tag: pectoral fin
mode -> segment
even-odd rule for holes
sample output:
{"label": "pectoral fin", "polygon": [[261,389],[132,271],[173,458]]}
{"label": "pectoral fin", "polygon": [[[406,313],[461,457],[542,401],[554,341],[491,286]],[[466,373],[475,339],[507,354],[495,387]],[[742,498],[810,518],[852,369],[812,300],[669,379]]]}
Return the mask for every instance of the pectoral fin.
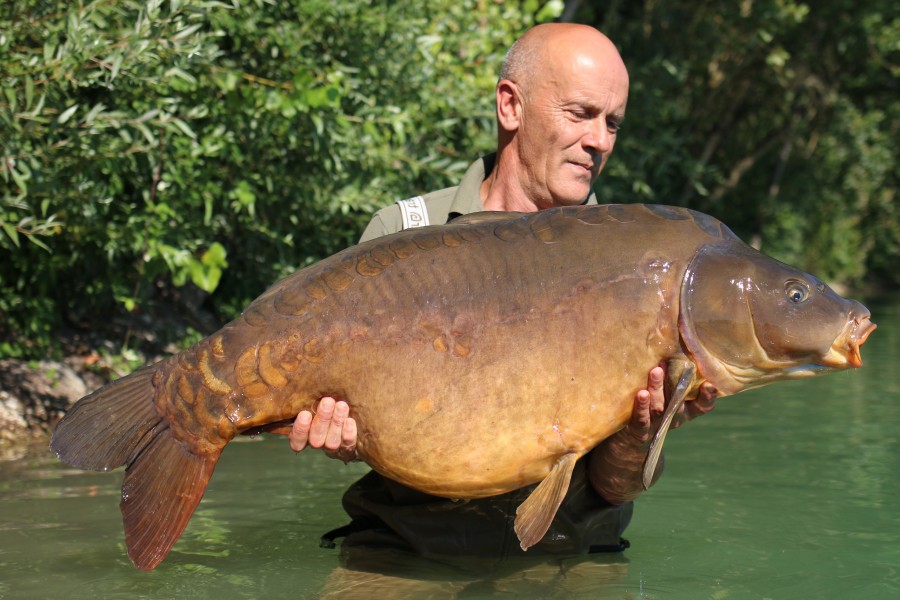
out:
{"label": "pectoral fin", "polygon": [[680,371],[676,385],[671,395],[661,423],[654,436],[644,466],[642,476],[642,483],[644,490],[649,489],[658,465],[666,436],[675,416],[684,404],[688,393],[694,386],[695,382],[696,368],[694,364],[688,361],[679,361],[669,365],[670,371],[677,366]]}
{"label": "pectoral fin", "polygon": [[276,435],[290,435],[294,421],[293,419],[287,419],[255,427],[241,432],[240,435],[251,436],[255,436],[264,433]]}
{"label": "pectoral fin", "polygon": [[539,542],[548,530],[553,519],[567,492],[572,473],[578,457],[575,453],[569,453],[560,458],[556,463],[547,477],[540,483],[526,500],[517,508],[514,529],[520,541],[521,548],[525,550]]}

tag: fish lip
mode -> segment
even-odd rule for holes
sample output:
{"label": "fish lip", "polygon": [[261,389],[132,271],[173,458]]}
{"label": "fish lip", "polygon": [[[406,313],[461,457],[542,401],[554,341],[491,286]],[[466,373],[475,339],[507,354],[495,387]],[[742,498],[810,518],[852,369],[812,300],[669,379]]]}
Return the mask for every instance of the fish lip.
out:
{"label": "fish lip", "polygon": [[860,352],[860,348],[877,327],[870,319],[869,315],[860,315],[849,320],[844,332],[837,338],[822,361],[823,365],[831,367],[841,367],[850,366],[856,368],[861,367],[863,363]]}
{"label": "fish lip", "polygon": [[854,327],[849,339],[850,355],[849,360],[851,365],[855,367],[859,367],[863,365],[859,349],[862,346],[871,334],[878,326],[872,322],[867,315],[859,319],[854,320]]}

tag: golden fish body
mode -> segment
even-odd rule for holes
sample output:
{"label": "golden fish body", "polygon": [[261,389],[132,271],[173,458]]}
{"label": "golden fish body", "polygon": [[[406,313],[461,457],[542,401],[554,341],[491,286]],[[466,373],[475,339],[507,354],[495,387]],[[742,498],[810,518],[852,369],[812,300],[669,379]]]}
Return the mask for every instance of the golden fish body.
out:
{"label": "golden fish body", "polygon": [[[644,205],[611,205],[555,209],[527,215],[481,213],[441,226],[410,230],[353,247],[281,280],[252,303],[240,317],[191,349],[111,384],[80,401],[58,427],[51,445],[64,461],[89,469],[128,465],[122,504],[129,553],[139,568],[152,569],[166,556],[195,508],[222,449],[238,433],[260,430],[291,419],[327,394],[347,400],[359,427],[358,455],[383,475],[425,492],[455,499],[490,496],[538,482],[536,516],[527,510],[519,517],[534,528],[523,545],[539,540],[557,510],[541,494],[557,495],[575,460],[627,423],[635,393],[645,385],[647,372],[662,360],[691,364],[689,390],[708,378],[724,395],[771,381],[858,365],[858,348],[873,327],[864,306],[839,297],[814,278],[755,252],[713,217],[680,208]],[[168,523],[149,515],[149,503],[163,501]],[[808,295],[799,302],[790,299],[791,285]],[[165,486],[157,473],[178,473]]]}

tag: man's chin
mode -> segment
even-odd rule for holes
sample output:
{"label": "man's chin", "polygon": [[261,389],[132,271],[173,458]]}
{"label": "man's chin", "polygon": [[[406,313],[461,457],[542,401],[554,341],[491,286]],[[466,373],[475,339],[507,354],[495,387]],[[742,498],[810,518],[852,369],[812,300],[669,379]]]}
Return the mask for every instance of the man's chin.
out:
{"label": "man's chin", "polygon": [[588,185],[567,190],[563,193],[554,196],[553,205],[558,207],[565,206],[577,206],[585,203],[591,192],[591,187]]}

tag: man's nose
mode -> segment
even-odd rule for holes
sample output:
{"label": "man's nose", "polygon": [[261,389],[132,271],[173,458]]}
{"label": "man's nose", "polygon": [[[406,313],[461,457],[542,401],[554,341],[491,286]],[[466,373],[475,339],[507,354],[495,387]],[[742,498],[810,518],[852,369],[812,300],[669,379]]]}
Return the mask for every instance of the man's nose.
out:
{"label": "man's nose", "polygon": [[597,153],[604,154],[610,151],[612,147],[612,136],[609,129],[606,117],[602,115],[588,121],[587,130],[583,138],[582,142],[585,147]]}

